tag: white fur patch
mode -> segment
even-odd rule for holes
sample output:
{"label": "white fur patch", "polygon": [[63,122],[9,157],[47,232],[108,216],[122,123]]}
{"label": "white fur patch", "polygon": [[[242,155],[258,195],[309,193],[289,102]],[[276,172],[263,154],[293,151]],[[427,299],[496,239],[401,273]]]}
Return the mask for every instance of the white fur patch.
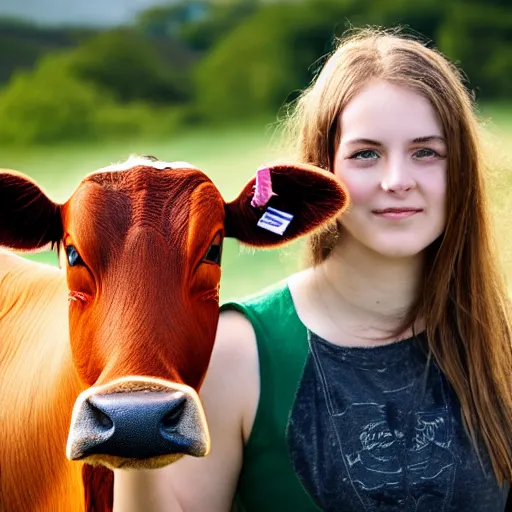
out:
{"label": "white fur patch", "polygon": [[131,155],[125,162],[119,163],[114,163],[95,172],[105,172],[126,171],[133,167],[139,166],[141,165],[161,170],[168,168],[176,169],[181,168],[197,169],[199,168],[187,162],[181,161],[169,162],[159,161],[161,160],[154,161],[139,155]]}

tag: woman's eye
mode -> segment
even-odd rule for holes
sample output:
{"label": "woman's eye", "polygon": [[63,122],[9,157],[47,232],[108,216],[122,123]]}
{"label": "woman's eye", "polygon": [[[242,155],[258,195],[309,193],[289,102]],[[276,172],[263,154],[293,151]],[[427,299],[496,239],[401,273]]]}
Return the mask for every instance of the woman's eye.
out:
{"label": "woman's eye", "polygon": [[353,159],[364,160],[369,160],[378,158],[378,155],[376,151],[372,150],[364,150],[355,153],[349,158]]}
{"label": "woman's eye", "polygon": [[70,266],[83,265],[83,262],[78,252],[74,246],[70,245],[66,247],[66,249],[67,259]]}
{"label": "woman's eye", "polygon": [[220,266],[221,261],[222,245],[220,244],[211,244],[207,251],[205,256],[203,260],[209,262],[214,263]]}
{"label": "woman's eye", "polygon": [[422,159],[425,158],[438,157],[439,155],[437,152],[431,149],[426,148],[422,148],[414,153],[414,157]]}

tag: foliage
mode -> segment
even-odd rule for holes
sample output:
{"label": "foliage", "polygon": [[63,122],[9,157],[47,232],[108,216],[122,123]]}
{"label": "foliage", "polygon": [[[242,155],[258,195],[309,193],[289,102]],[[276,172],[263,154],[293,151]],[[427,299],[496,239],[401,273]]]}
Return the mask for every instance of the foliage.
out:
{"label": "foliage", "polygon": [[141,32],[147,36],[170,36],[180,31],[183,26],[189,23],[193,23],[204,18],[209,13],[211,6],[208,1],[194,0],[180,1],[168,4],[156,5],[141,12],[136,18],[135,25]]}
{"label": "foliage", "polygon": [[512,85],[512,13],[508,0],[417,0],[413,3],[405,0],[179,0],[172,3],[151,8],[137,16],[134,27],[108,30],[103,32],[49,29],[0,20],[0,80],[10,77],[0,95],[0,141],[45,141],[81,137],[116,136],[143,133],[166,133],[184,124],[204,120],[219,122],[273,115],[311,82],[340,35],[348,28],[369,25],[388,27],[400,26],[438,48],[462,67],[468,78],[468,86],[476,91],[477,99],[508,99]]}
{"label": "foliage", "polygon": [[65,53],[44,58],[34,70],[18,72],[11,80],[10,85],[0,93],[0,144],[47,144],[76,139],[101,139],[125,136],[133,137],[142,135],[165,136],[179,129],[182,123],[187,121],[188,110],[182,106],[155,106],[143,101],[133,101],[123,104],[118,102],[116,96],[106,87],[100,86],[90,78],[86,80],[74,73],[75,60],[72,54]]}
{"label": "foliage", "polygon": [[0,142],[36,143],[46,143],[76,138],[88,137],[92,135],[94,123],[94,111],[111,101],[98,90],[68,74],[60,59],[48,57],[32,72],[19,72],[13,77],[8,88],[0,93]]}
{"label": "foliage", "polygon": [[243,0],[241,1],[231,2],[211,5],[208,16],[184,23],[179,29],[177,33],[178,37],[186,43],[191,48],[198,51],[207,52],[235,28],[255,13],[258,8],[258,2],[255,0]]}
{"label": "foliage", "polygon": [[145,10],[137,16],[135,23],[136,28],[147,36],[163,36],[174,37],[182,41],[192,50],[203,52],[208,51],[229,32],[256,11],[259,6],[258,0],[235,0],[219,2],[214,2],[206,0],[181,0],[168,4],[158,5]]}
{"label": "foliage", "polygon": [[370,11],[364,15],[365,23],[374,23],[386,27],[391,27],[400,26],[406,31],[425,42],[433,42],[437,43],[439,30],[444,21],[449,3],[438,0],[417,0],[413,3],[407,0],[388,0],[384,2],[373,2]]}
{"label": "foliage", "polygon": [[113,103],[104,108],[97,110],[95,117],[95,133],[97,138],[105,139],[114,138],[123,138],[152,137],[159,140],[177,132],[185,125],[190,125],[191,121],[187,107],[155,107],[142,102],[133,102],[126,105],[121,105]]}
{"label": "foliage", "polygon": [[331,51],[336,32],[343,28],[344,19],[336,14],[342,5],[349,11],[354,5],[351,0],[333,2],[329,1],[304,3],[299,10],[294,4],[271,4],[264,7],[220,41],[198,65],[196,72],[196,96],[199,107],[210,117],[225,117],[230,118],[251,116],[264,111],[275,111],[311,80],[320,58]]}
{"label": "foliage", "polygon": [[478,96],[486,98],[506,98],[512,87],[512,11],[503,0],[494,0],[484,3],[478,0],[443,2],[439,0],[418,0],[412,4],[406,0],[388,0],[384,2],[376,0],[307,0],[299,2],[262,3],[255,12],[217,42],[198,65],[195,74],[196,99],[199,109],[210,119],[241,118],[263,111],[274,112],[309,84],[324,56],[331,50],[334,36],[342,34],[347,28],[368,25],[387,27],[399,27],[430,45],[434,45],[462,66],[469,78],[469,86],[477,89]]}
{"label": "foliage", "polygon": [[51,53],[75,46],[92,34],[91,30],[62,27],[49,29],[40,27],[27,21],[1,17],[0,22],[0,84],[6,82],[15,71],[32,68],[41,58]]}
{"label": "foliage", "polygon": [[466,1],[454,0],[449,6],[445,20],[440,30],[439,39],[440,46],[449,57],[459,62],[473,87],[477,89],[478,97],[487,98],[509,98],[512,87],[512,12],[510,6],[499,0],[490,1],[483,4],[472,0],[470,4]]}
{"label": "foliage", "polygon": [[172,68],[159,57],[154,48],[146,38],[130,30],[113,30],[98,35],[88,40],[70,53],[70,69],[73,74],[78,77],[108,91],[116,100],[122,103],[141,100],[151,103],[167,104],[180,103],[187,99],[189,88],[187,78],[183,73]]}

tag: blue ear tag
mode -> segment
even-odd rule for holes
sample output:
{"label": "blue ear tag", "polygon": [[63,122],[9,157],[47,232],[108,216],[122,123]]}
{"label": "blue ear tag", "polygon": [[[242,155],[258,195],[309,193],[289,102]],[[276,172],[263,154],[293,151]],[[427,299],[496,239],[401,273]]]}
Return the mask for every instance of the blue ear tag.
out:
{"label": "blue ear tag", "polygon": [[270,207],[268,207],[264,214],[259,220],[257,226],[277,234],[282,235],[293,219],[293,215]]}

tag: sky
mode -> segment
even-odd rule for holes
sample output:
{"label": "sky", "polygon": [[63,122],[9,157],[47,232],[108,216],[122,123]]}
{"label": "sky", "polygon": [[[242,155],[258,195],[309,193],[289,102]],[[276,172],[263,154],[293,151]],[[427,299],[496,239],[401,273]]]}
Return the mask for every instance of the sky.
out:
{"label": "sky", "polygon": [[172,0],[0,0],[0,16],[6,16],[27,19],[43,25],[71,25],[104,27],[115,25],[124,24],[132,20],[136,13],[149,7],[156,5],[172,3]]}

